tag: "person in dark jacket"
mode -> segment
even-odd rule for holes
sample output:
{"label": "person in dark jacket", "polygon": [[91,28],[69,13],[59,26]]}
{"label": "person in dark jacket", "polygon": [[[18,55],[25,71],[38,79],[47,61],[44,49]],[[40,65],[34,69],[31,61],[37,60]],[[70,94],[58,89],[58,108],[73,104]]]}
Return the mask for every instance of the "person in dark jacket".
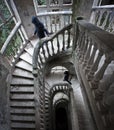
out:
{"label": "person in dark jacket", "polygon": [[34,35],[37,35],[39,39],[44,38],[46,35],[49,36],[49,33],[47,29],[46,30],[42,22],[35,16],[33,16],[32,19],[32,23],[34,24],[35,28]]}
{"label": "person in dark jacket", "polygon": [[63,81],[67,81],[70,85],[72,84],[69,79],[69,72],[67,71],[64,72],[64,77]]}

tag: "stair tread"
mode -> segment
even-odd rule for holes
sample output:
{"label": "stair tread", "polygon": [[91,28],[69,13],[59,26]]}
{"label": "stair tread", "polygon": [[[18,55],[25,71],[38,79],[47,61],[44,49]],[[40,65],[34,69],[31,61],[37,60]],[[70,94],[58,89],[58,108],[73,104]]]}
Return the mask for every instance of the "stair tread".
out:
{"label": "stair tread", "polygon": [[33,93],[34,91],[34,87],[32,86],[11,86],[10,92],[17,93],[27,93],[25,92],[29,93]]}
{"label": "stair tread", "polygon": [[30,121],[32,122],[35,121],[35,116],[33,115],[23,115],[25,116],[19,115],[11,115],[11,117],[10,117],[12,121],[18,121],[24,122],[27,121],[25,122]]}
{"label": "stair tread", "polygon": [[33,80],[21,78],[15,78],[13,77],[11,84],[12,85],[25,85],[23,84],[28,85],[33,85],[34,84]]}
{"label": "stair tread", "polygon": [[27,53],[23,53],[20,57],[20,58],[30,64],[32,64],[32,56],[31,55]]}
{"label": "stair tread", "polygon": [[16,65],[16,67],[18,67],[28,71],[32,72],[32,66],[28,63],[24,61],[19,61]]}
{"label": "stair tread", "polygon": [[34,101],[20,101],[22,102],[18,101],[12,101],[11,103],[10,101],[10,106],[13,107],[24,107],[28,108],[31,107],[29,108],[34,107],[35,103],[34,105]]}
{"label": "stair tread", "polygon": [[30,47],[32,48],[25,48],[25,51],[31,55],[32,56],[33,56],[34,48]]}
{"label": "stair tread", "polygon": [[29,100],[34,100],[34,94],[11,94],[10,97],[10,99],[16,99],[20,100],[18,99],[23,100],[21,99],[26,100],[24,99]]}
{"label": "stair tread", "polygon": [[33,77],[32,73],[25,70],[23,70],[18,68],[17,67],[13,73],[14,76],[24,77],[29,78],[33,78]]}
{"label": "stair tread", "polygon": [[35,114],[35,109],[25,108],[12,108],[10,111],[10,113],[17,114]]}
{"label": "stair tread", "polygon": [[27,129],[34,128],[35,130],[35,123],[18,123],[20,122],[16,123],[18,122],[13,122],[12,124],[11,122],[11,127],[14,128],[27,128],[25,129],[29,128]]}

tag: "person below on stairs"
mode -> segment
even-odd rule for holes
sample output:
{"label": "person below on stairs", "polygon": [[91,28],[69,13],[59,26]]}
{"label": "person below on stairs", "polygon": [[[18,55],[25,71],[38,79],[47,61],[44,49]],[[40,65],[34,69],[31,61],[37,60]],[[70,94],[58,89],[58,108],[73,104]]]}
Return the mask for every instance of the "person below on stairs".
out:
{"label": "person below on stairs", "polygon": [[34,24],[35,28],[34,35],[37,35],[39,39],[41,39],[45,37],[47,36],[45,35],[49,36],[49,32],[48,31],[44,26],[42,22],[35,16],[33,16],[32,19],[32,23]]}
{"label": "person below on stairs", "polygon": [[67,81],[71,86],[72,84],[69,79],[70,74],[68,73],[70,72],[66,71],[64,73],[64,77],[63,81]]}

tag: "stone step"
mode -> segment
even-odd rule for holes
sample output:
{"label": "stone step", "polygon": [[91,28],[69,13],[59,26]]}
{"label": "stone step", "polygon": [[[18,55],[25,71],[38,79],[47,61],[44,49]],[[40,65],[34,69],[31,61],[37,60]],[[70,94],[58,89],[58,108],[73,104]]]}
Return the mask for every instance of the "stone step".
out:
{"label": "stone step", "polygon": [[14,108],[34,108],[34,104],[35,106],[34,101],[10,101],[10,106]]}
{"label": "stone step", "polygon": [[31,79],[18,78],[13,77],[11,84],[12,85],[33,85],[34,83],[32,79],[30,80]]}
{"label": "stone step", "polygon": [[15,122],[11,123],[11,128],[14,130],[35,130],[35,123],[22,123],[18,122]]}
{"label": "stone step", "polygon": [[19,69],[21,68],[16,68],[14,72],[13,71],[13,76],[18,77],[28,78],[33,79],[33,77],[32,73],[25,70]]}
{"label": "stone step", "polygon": [[25,116],[21,115],[11,115],[11,117],[10,115],[11,121],[20,122],[20,121],[23,122],[35,122],[35,116],[33,115],[25,115],[27,116],[23,115]]}
{"label": "stone step", "polygon": [[20,56],[20,60],[21,58],[22,60],[28,62],[26,63],[32,64],[32,56],[29,54],[25,52],[26,53],[24,53]]}
{"label": "stone step", "polygon": [[23,115],[21,114],[25,115],[23,114],[34,115],[35,113],[35,109],[31,108],[12,108],[10,111],[11,114]]}
{"label": "stone step", "polygon": [[32,66],[28,63],[22,60],[20,61],[16,64],[16,67],[21,68],[21,69],[26,70],[30,72],[32,72]]}
{"label": "stone step", "polygon": [[34,48],[25,48],[25,51],[32,56],[33,56]]}
{"label": "stone step", "polygon": [[34,86],[11,86],[10,92],[13,93],[34,93]]}
{"label": "stone step", "polygon": [[34,95],[32,94],[19,94],[21,93],[17,94],[18,93],[14,94],[10,94],[10,99],[13,100],[24,100],[33,101],[34,99]]}

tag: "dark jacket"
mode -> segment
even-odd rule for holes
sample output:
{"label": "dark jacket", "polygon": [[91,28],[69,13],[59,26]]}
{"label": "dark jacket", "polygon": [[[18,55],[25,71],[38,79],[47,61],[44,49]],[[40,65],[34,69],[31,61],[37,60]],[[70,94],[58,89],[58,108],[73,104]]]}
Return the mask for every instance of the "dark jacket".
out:
{"label": "dark jacket", "polygon": [[37,35],[40,39],[46,37],[44,36],[49,35],[49,33],[45,28],[42,22],[40,21],[39,20],[37,17],[33,16],[32,19],[32,23],[34,24],[35,28],[34,35]]}

